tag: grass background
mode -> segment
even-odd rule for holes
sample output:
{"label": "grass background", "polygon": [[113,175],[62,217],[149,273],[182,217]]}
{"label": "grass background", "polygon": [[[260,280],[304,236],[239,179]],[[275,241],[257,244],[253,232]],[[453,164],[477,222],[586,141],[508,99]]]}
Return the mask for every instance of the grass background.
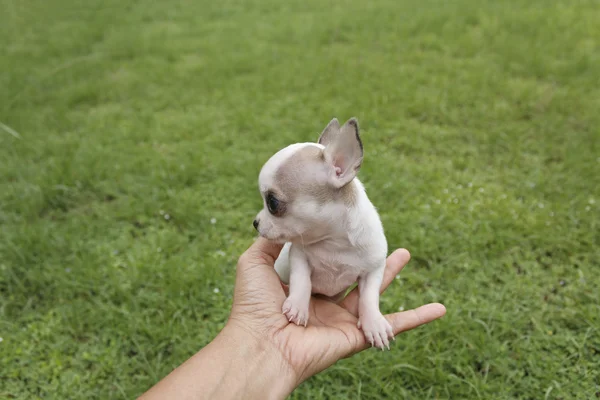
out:
{"label": "grass background", "polygon": [[0,398],[132,399],[212,339],[226,320],[232,295],[235,261],[253,239],[251,220],[262,204],[256,187],[259,168],[274,151],[293,142],[315,140],[330,118],[359,117],[367,157],[360,175],[382,216],[391,248],[408,247],[414,258],[381,302],[386,313],[438,300],[449,308],[446,318],[401,336],[388,353],[369,351],[340,363],[302,385],[292,398],[588,399],[600,396],[600,6],[597,1],[383,0],[370,1],[232,1],[0,0],[0,338]]}

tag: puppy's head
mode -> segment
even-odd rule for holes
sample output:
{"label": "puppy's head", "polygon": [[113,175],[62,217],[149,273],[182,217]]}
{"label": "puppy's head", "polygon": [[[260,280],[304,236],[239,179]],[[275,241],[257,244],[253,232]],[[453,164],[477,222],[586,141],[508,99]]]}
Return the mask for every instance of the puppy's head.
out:
{"label": "puppy's head", "polygon": [[363,155],[362,143],[360,139],[357,119],[352,118],[341,127],[337,119],[333,119],[322,132],[317,143],[297,143],[284,148],[271,157],[263,167],[259,176],[259,189],[263,199],[264,206],[255,219],[254,226],[261,236],[281,243],[300,238],[308,240],[327,235],[328,228],[340,211],[347,210],[354,200],[355,191],[351,184],[361,166]]}

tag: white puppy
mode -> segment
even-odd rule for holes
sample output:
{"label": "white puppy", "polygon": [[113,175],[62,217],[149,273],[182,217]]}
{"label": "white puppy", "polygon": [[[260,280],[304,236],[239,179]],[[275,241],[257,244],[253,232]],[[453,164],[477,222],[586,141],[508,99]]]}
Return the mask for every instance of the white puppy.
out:
{"label": "white puppy", "polygon": [[358,281],[359,295],[359,316],[358,327],[362,329],[368,342],[382,349],[389,346],[389,339],[393,338],[392,328],[379,310],[379,293],[386,263],[387,243],[379,216],[356,175],[363,161],[363,149],[356,118],[351,118],[341,128],[337,119],[333,119],[322,132],[317,143],[297,143],[284,148],[271,157],[261,170],[259,177],[259,188],[264,201],[264,206],[255,219],[254,226],[262,237],[285,244],[275,264],[275,268],[283,282],[289,283],[289,295],[283,304],[282,311],[291,322],[306,326],[309,318],[309,305],[311,294],[319,294],[334,298],[340,298],[348,288]]}

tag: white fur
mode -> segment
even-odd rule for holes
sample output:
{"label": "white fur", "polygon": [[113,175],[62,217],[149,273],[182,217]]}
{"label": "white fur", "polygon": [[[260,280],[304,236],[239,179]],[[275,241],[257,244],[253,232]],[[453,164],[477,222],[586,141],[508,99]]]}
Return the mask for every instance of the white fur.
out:
{"label": "white fur", "polygon": [[[312,284],[313,292],[329,296],[335,296],[357,282],[358,277],[367,272],[384,266],[387,253],[387,243],[380,218],[375,208],[368,198],[362,184],[357,177],[352,183],[357,193],[357,201],[355,207],[348,209],[344,205],[334,204],[325,205],[325,214],[331,215],[324,223],[328,234],[326,238],[319,237],[314,238],[310,235],[286,243],[275,264],[275,268],[284,283],[289,283],[290,268],[289,251],[292,244],[302,249],[306,255],[312,268]],[[316,206],[307,203],[306,208],[312,209]]]}

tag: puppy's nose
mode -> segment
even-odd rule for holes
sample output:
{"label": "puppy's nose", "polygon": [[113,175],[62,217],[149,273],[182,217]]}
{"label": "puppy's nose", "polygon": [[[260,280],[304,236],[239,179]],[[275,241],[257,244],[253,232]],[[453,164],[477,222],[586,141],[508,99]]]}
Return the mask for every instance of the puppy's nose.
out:
{"label": "puppy's nose", "polygon": [[255,219],[253,222],[253,225],[256,230],[258,230],[259,222],[259,221]]}

